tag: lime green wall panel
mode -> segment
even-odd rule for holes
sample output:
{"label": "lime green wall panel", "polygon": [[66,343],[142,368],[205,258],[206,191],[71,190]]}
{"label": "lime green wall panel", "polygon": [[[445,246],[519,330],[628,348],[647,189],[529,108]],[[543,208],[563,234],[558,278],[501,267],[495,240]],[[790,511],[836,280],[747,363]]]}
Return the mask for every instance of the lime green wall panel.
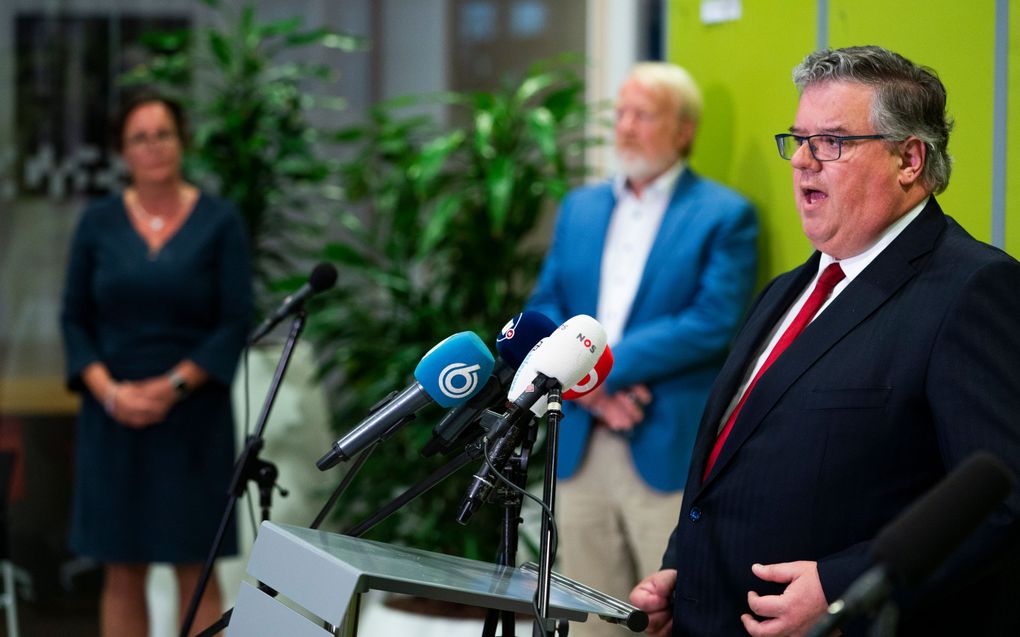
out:
{"label": "lime green wall panel", "polygon": [[957,0],[934,0],[893,3],[883,0],[830,0],[830,20],[829,43],[832,47],[875,44],[897,51],[913,61],[934,68],[946,86],[948,95],[947,109],[956,122],[948,145],[955,162],[949,188],[938,198],[944,209],[976,237],[984,241],[991,241],[992,161],[995,23],[995,5],[994,1],[964,2]]}
{"label": "lime green wall panel", "polygon": [[1008,252],[1016,257],[1020,258],[1020,3],[1010,0],[1008,63],[1008,118],[1007,169],[1006,192],[1005,247]]}
{"label": "lime green wall panel", "polygon": [[[671,0],[668,5],[667,59],[687,67],[703,87],[707,107],[692,162],[694,168],[741,191],[756,204],[762,221],[760,282],[799,264],[811,249],[801,232],[793,202],[790,167],[776,155],[771,135],[785,130],[793,121],[798,97],[790,79],[791,68],[816,47],[818,0],[791,0],[780,4],[743,0],[741,19],[711,26],[700,23],[701,0]],[[979,239],[991,241],[993,157],[992,153],[995,52],[995,1],[962,3],[957,0],[906,0],[897,4],[881,0],[828,0],[828,44],[833,47],[873,43],[898,51],[914,61],[934,68],[948,88],[948,109],[956,124],[949,143],[955,166],[948,190],[938,197],[946,210]],[[1009,85],[1005,249],[1020,256],[1020,185],[1020,158],[1020,3],[1010,0]]]}
{"label": "lime green wall panel", "polygon": [[700,0],[673,0],[668,6],[668,59],[687,68],[701,85],[705,99],[705,110],[691,162],[695,170],[738,189],[756,204],[762,224],[760,282],[801,263],[813,249],[802,234],[793,200],[791,169],[777,154],[773,134],[786,131],[794,120],[798,95],[791,79],[792,68],[815,47],[816,0],[792,0],[781,3],[744,1],[741,20],[711,25],[702,25],[699,14]]}

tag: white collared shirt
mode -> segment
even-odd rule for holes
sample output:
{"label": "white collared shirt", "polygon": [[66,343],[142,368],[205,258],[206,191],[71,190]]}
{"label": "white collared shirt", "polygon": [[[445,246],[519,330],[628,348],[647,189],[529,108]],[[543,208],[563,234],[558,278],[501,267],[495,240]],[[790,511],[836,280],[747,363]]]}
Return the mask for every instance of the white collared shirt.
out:
{"label": "white collared shirt", "polygon": [[621,175],[614,178],[613,189],[616,200],[606,235],[601,265],[597,318],[607,332],[608,343],[613,346],[619,342],[631,310],[649,255],[676,184],[685,168],[683,160],[679,160],[676,164],[645,187],[639,198],[627,184],[626,178]]}
{"label": "white collared shirt", "polygon": [[[914,208],[891,224],[871,247],[859,254],[839,261],[845,276],[834,288],[832,293],[810,320],[817,318],[832,302],[921,212],[928,201],[927,197]],[[761,348],[753,366],[746,374],[744,379],[719,423],[720,431],[729,418],[730,414],[771,351],[806,302],[822,272],[829,265],[838,260],[822,252],[819,260],[818,269],[814,276],[773,329],[765,346]]]}

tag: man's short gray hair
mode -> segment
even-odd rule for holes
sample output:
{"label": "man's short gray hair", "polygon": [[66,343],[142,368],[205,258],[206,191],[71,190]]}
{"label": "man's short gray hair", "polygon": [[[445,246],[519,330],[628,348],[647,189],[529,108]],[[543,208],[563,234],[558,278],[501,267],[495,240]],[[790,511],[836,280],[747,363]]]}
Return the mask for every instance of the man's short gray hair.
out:
{"label": "man's short gray hair", "polygon": [[637,63],[631,70],[628,77],[635,79],[643,85],[653,88],[663,89],[672,95],[677,101],[679,105],[679,116],[681,120],[689,120],[697,124],[700,119],[703,106],[703,100],[701,91],[691,75],[683,68],[671,63],[651,61]]}
{"label": "man's short gray hair", "polygon": [[[703,99],[701,91],[692,76],[683,68],[672,63],[653,61],[646,61],[635,64],[628,75],[628,79],[633,79],[646,87],[664,91],[671,96],[678,106],[677,116],[680,122],[690,121],[696,128],[700,120],[703,107]],[[686,157],[690,152],[690,146],[681,150],[681,154]]]}
{"label": "man's short gray hair", "polygon": [[936,73],[930,68],[917,65],[898,54],[878,46],[858,46],[832,50],[821,50],[810,54],[793,70],[793,80],[801,94],[808,86],[828,82],[853,82],[873,87],[875,94],[870,116],[877,133],[899,141],[911,136],[919,138],[928,148],[920,181],[935,194],[941,193],[948,185],[953,161],[947,150],[949,136],[953,123],[946,113],[946,90]]}

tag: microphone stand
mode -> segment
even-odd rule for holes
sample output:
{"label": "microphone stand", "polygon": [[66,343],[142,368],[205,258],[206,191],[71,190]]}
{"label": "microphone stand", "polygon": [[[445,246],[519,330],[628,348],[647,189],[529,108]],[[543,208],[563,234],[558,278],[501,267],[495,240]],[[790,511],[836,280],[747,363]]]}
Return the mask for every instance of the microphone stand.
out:
{"label": "microphone stand", "polygon": [[[357,455],[349,469],[333,493],[312,522],[309,529],[318,529],[331,509],[339,498],[347,489],[363,465],[378,446],[378,441]],[[228,626],[233,611],[231,607],[217,621],[198,634],[197,637],[212,637]],[[260,582],[257,586],[264,592],[271,596],[275,597],[277,592]]]}
{"label": "microphone stand", "polygon": [[[198,583],[190,601],[189,607],[181,628],[180,637],[187,637],[194,622],[199,603],[207,585],[218,553],[240,496],[245,493],[249,481],[255,482],[259,487],[262,521],[268,520],[272,494],[278,472],[275,464],[260,459],[258,455],[264,445],[263,434],[269,414],[290,361],[297,341],[304,327],[307,313],[301,306],[297,311],[257,422],[255,432],[247,438],[245,447],[235,465],[235,470],[228,493],[228,501],[212,546],[206,560]],[[202,634],[214,634],[223,628],[229,615],[229,611]],[[288,492],[281,490],[281,494],[286,496]]]}
{"label": "microphone stand", "polygon": [[309,528],[314,530],[319,528],[339,498],[347,489],[367,459],[368,459],[378,446],[380,441],[377,441],[362,452],[358,454],[352,465],[336,488],[333,493],[313,520]]}
{"label": "microphone stand", "polygon": [[[479,440],[467,446],[459,455],[437,469],[423,480],[408,489],[364,521],[341,532],[352,537],[360,537],[409,502],[430,489],[469,463],[476,460],[484,454],[483,442]],[[519,540],[519,526],[523,520],[520,516],[523,499],[517,492],[504,486],[499,491],[503,499],[504,511],[501,547],[497,557],[497,565],[516,567],[516,553]],[[525,489],[529,457],[537,435],[537,426],[530,424],[520,452],[507,461],[507,477],[518,487]],[[498,623],[502,622],[504,637],[515,637],[515,612],[488,609],[481,637],[494,637]]]}
{"label": "microphone stand", "polygon": [[[497,556],[497,564],[501,566],[515,567],[517,550],[519,541],[519,527],[523,520],[521,513],[523,497],[515,490],[502,485],[498,489],[504,508],[501,548]],[[528,464],[532,449],[537,437],[537,426],[533,423],[528,426],[527,435],[522,445],[520,453],[513,456],[506,462],[505,475],[512,483],[521,489],[526,489]],[[515,621],[516,617],[514,611],[501,611],[489,608],[487,612],[483,628],[482,637],[495,637],[497,625],[501,620],[503,629],[503,637],[512,637],[516,636]]]}
{"label": "microphone stand", "polygon": [[[562,414],[562,388],[558,382],[553,382],[548,391],[546,455],[545,475],[543,493],[543,502],[548,509],[542,517],[540,544],[540,557],[536,596],[539,613],[535,620],[533,628],[533,637],[541,637],[546,636],[549,624],[549,606],[552,566],[555,555],[555,548],[553,544],[553,517],[555,500],[558,445],[558,431]],[[567,622],[563,622],[562,627],[568,627]]]}

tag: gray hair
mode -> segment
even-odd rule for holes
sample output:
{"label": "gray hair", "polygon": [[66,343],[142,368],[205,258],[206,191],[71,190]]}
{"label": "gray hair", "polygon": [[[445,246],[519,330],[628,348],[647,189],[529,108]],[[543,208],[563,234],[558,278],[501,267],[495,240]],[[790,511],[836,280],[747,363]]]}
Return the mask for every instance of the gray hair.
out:
{"label": "gray hair", "polygon": [[[680,66],[671,63],[656,61],[644,61],[634,65],[628,75],[628,79],[634,79],[642,85],[654,89],[664,91],[677,103],[677,115],[679,122],[691,121],[696,129],[700,119],[703,107],[703,99],[701,91],[690,73]],[[686,148],[680,149],[681,156],[688,157],[694,142],[693,137]]]}
{"label": "gray hair", "polygon": [[703,100],[701,92],[693,78],[685,69],[674,64],[663,62],[648,61],[638,63],[630,70],[629,77],[635,79],[642,84],[651,88],[662,89],[675,98],[678,104],[678,115],[681,121],[689,120],[697,124],[700,119],[703,106]]}
{"label": "gray hair", "polygon": [[917,65],[898,54],[878,46],[858,46],[832,50],[828,49],[817,51],[807,56],[793,71],[793,80],[801,94],[810,85],[831,81],[859,83],[873,88],[875,92],[870,118],[878,133],[899,141],[911,136],[919,138],[925,145],[927,150],[921,177],[921,182],[935,194],[941,193],[948,185],[953,161],[947,150],[949,134],[953,126],[952,119],[945,114],[946,90],[936,73],[930,68]]}

